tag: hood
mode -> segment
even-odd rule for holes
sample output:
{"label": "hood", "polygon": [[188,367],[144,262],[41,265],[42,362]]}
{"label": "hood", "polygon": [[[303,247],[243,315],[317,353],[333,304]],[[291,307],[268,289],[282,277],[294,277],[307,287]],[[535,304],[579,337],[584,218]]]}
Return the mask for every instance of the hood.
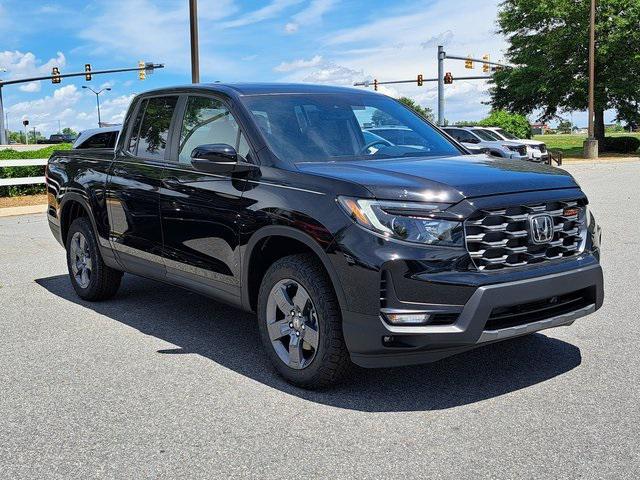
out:
{"label": "hood", "polygon": [[517,144],[518,143],[526,145],[543,145],[544,143],[544,142],[528,139],[523,139],[521,140],[517,140]]}
{"label": "hood", "polygon": [[540,190],[571,188],[579,187],[572,176],[563,170],[541,164],[492,157],[485,155],[463,155],[454,157],[422,157],[348,161],[297,163],[297,168],[303,172],[355,183],[365,186],[377,199],[398,199],[410,201],[431,201],[454,202],[473,197]]}

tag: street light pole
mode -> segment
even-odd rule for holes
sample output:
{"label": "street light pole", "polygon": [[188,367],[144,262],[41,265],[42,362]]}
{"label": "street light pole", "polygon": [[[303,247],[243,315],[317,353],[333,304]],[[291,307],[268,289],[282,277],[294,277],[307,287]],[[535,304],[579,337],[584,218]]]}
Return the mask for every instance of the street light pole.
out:
{"label": "street light pole", "polygon": [[583,157],[592,159],[598,157],[598,141],[595,137],[595,127],[594,123],[595,111],[595,33],[596,11],[596,0],[591,0],[590,17],[589,59],[589,76],[588,99],[588,137],[585,141],[583,147]]}
{"label": "street light pole", "polygon": [[2,85],[0,85],[0,145],[4,145],[8,144],[8,138],[7,140],[4,112],[2,94]]}
{"label": "street light pole", "polygon": [[94,93],[96,96],[97,109],[98,119],[98,126],[100,129],[101,125],[100,104],[99,99],[99,95],[105,91],[109,91],[112,89],[108,87],[97,91],[97,92],[90,87],[86,86],[82,86],[83,89],[87,89]]}
{"label": "street light pole", "polygon": [[190,31],[191,53],[192,84],[200,83],[199,62],[198,28],[197,4],[197,0],[189,0],[190,16]]}
{"label": "street light pole", "polygon": [[446,53],[443,46],[438,46],[438,90],[438,126],[444,126],[445,120],[444,116],[445,116],[444,110],[445,106],[444,91],[444,61],[446,57]]}

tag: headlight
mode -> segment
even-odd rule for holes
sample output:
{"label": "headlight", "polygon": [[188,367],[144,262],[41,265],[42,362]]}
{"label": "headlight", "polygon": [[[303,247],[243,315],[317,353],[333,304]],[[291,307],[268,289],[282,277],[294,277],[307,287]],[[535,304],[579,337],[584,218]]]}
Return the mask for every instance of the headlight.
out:
{"label": "headlight", "polygon": [[351,219],[363,227],[387,237],[414,243],[433,245],[454,246],[463,246],[463,228],[461,222],[436,218],[439,214],[451,204],[385,201],[366,199],[358,199],[347,197],[338,197],[338,202],[343,209]]}

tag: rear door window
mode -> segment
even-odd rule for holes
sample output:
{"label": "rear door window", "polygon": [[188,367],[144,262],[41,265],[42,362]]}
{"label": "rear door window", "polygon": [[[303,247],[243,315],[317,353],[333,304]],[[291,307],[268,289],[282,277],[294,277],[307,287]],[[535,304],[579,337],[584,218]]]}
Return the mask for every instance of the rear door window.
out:
{"label": "rear door window", "polygon": [[170,96],[166,97],[156,97],[148,99],[147,103],[141,123],[136,155],[142,158],[156,160],[163,160],[165,154],[170,126],[176,106],[178,98],[177,96]]}

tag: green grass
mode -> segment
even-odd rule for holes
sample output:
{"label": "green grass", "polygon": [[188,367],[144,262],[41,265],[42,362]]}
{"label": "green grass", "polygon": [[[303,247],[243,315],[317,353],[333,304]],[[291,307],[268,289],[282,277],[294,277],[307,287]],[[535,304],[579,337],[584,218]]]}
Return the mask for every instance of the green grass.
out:
{"label": "green grass", "polygon": [[[552,150],[561,150],[565,158],[582,158],[583,152],[583,143],[586,138],[586,135],[569,134],[551,134],[547,135],[537,135],[533,137],[536,140],[545,142],[548,148]],[[633,136],[640,139],[640,133],[608,133],[606,136],[616,137],[621,136]],[[627,155],[619,154],[611,154],[611,156],[637,156],[637,152],[636,154]]]}
{"label": "green grass", "polygon": [[[28,159],[49,158],[54,151],[59,150],[67,150],[71,148],[71,144],[60,144],[36,150],[26,151],[18,151],[10,149],[0,150],[0,163],[2,160],[21,159]],[[44,175],[45,166],[31,166],[27,167],[12,167],[0,168],[0,178],[11,178],[40,176]],[[22,186],[8,186],[0,187],[0,197],[8,196],[29,195],[33,194],[44,193],[45,189],[44,185],[26,185]]]}

